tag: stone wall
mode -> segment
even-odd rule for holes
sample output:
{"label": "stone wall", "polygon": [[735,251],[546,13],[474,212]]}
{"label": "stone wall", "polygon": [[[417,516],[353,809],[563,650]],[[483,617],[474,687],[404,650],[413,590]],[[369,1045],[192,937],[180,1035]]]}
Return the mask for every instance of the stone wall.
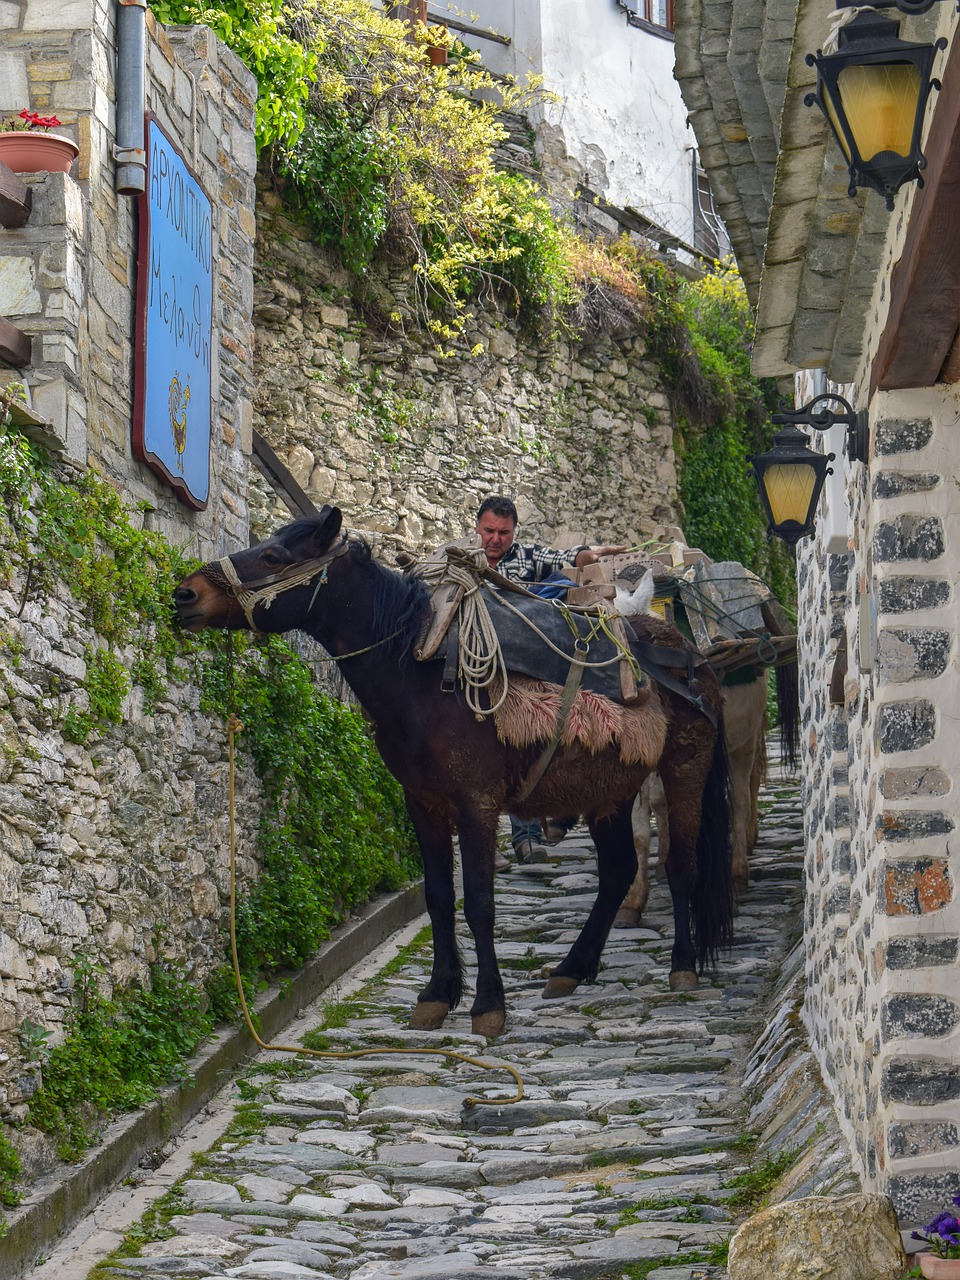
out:
{"label": "stone wall", "polygon": [[[820,558],[814,548],[800,556],[800,607],[806,755],[807,869],[806,914],[807,978],[804,1018],[867,1188],[889,1191],[904,1222],[925,1222],[948,1203],[960,1180],[960,1133],[957,1122],[960,1076],[960,865],[956,836],[960,736],[955,715],[956,641],[954,551],[959,531],[948,457],[956,421],[956,392],[941,387],[927,392],[885,393],[874,400],[871,464],[852,470],[849,490],[851,553]],[[849,656],[842,703],[831,706],[827,691],[838,646]]]}
{"label": "stone wall", "polygon": [[[154,708],[144,707],[143,690],[135,685],[125,700],[123,724],[93,733],[83,746],[70,741],[62,733],[66,711],[85,698],[86,654],[103,643],[84,619],[83,610],[61,585],[25,596],[26,566],[17,563],[0,591],[0,874],[4,904],[0,920],[0,1119],[21,1120],[40,1065],[25,1062],[18,1032],[25,1020],[52,1031],[55,1044],[72,997],[73,967],[81,954],[104,970],[101,981],[108,996],[113,986],[148,979],[148,965],[162,954],[180,961],[201,982],[223,958],[224,921],[229,899],[228,755],[224,725],[200,711],[198,691],[185,667]],[[259,786],[251,768],[240,764],[237,786],[238,877],[247,885],[256,873],[255,850],[259,819]],[[134,655],[119,655],[129,669]]]}
{"label": "stone wall", "polygon": [[[589,343],[568,334],[552,341],[533,336],[507,315],[480,306],[451,354],[440,358],[431,339],[411,321],[410,279],[397,273],[370,280],[358,302],[354,282],[263,187],[259,212],[256,273],[257,426],[316,504],[331,502],[344,508],[346,523],[367,533],[385,549],[423,550],[472,530],[478,504],[489,492],[506,492],[518,502],[523,537],[548,542],[561,531],[585,530],[589,539],[637,542],[659,523],[679,523],[671,410],[656,366],[646,355],[643,334],[635,329]],[[290,514],[261,500],[251,513],[258,534]],[[404,317],[403,332],[391,333],[390,313]]]}
{"label": "stone wall", "polygon": [[[147,105],[174,138],[215,203],[214,327],[221,339],[213,358],[214,426],[211,501],[207,512],[190,512],[131,454],[137,232],[135,203],[113,191],[114,5],[101,1],[25,0],[0,5],[0,112],[13,115],[23,107],[58,115],[82,149],[71,174],[32,174],[33,212],[22,230],[0,232],[0,313],[33,337],[33,362],[12,376],[26,383],[41,433],[57,454],[68,482],[93,465],[115,485],[130,507],[132,519],[203,555],[245,546],[252,417],[252,325],[255,150],[253,136],[255,81],[246,68],[203,27],[164,32],[147,16]],[[37,1066],[26,1061],[18,1032],[26,1019],[59,1035],[78,954],[103,967],[106,986],[143,977],[159,950],[184,962],[199,980],[221,961],[228,885],[227,754],[224,728],[202,712],[185,668],[156,708],[148,708],[136,684],[125,702],[123,724],[79,746],[63,737],[66,709],[85,700],[86,653],[104,646],[63,584],[32,576],[18,550],[4,545],[0,559],[0,845],[0,1118],[19,1120],[35,1084]],[[241,877],[249,881],[259,814],[257,780],[243,769],[239,786]],[[117,654],[129,670],[133,654]]]}

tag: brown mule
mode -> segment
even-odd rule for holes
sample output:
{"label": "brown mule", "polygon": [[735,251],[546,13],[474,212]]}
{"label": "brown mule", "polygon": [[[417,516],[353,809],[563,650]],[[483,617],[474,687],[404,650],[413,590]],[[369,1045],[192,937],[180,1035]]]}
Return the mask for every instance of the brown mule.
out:
{"label": "brown mule", "polygon": [[[651,763],[625,763],[616,744],[592,752],[578,742],[558,749],[532,793],[521,799],[523,784],[540,753],[540,746],[515,747],[501,742],[490,718],[478,720],[459,691],[441,690],[442,662],[413,662],[412,650],[429,608],[423,582],[397,573],[374,561],[365,542],[341,534],[341,511],[326,505],[318,516],[301,518],[258,545],[206,566],[180,583],[174,595],[182,625],[195,632],[207,627],[283,632],[299,628],[316,638],[336,660],[345,679],[375,724],[375,741],[388,768],[400,782],[423,855],[426,900],[433,930],[433,970],[412,1017],[412,1025],[435,1030],[463,996],[463,966],[456,940],[453,835],[457,831],[463,875],[464,912],[476,944],[477,982],[471,1013],[476,1034],[497,1036],[505,1024],[505,996],[494,948],[494,857],[499,814],[509,812],[526,819],[551,814],[584,814],[597,850],[599,887],[596,901],[578,938],[547,984],[548,997],[567,994],[596,975],[607,934],[637,868],[630,822],[633,803]],[[671,850],[666,872],[673,898],[675,935],[671,963],[671,987],[696,985],[698,973],[731,939],[733,909],[725,772],[719,721],[722,703],[718,681],[708,667],[696,669],[706,714],[673,687],[655,683],[649,704],[666,718],[666,733],[656,766],[671,806]],[[640,639],[677,653],[676,669],[686,673],[690,649],[677,631],[645,615],[629,620]]]}

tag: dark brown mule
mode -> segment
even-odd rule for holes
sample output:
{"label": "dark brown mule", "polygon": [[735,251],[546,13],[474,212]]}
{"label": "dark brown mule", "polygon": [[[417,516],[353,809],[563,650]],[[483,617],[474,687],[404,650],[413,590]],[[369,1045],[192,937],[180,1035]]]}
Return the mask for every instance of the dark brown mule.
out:
{"label": "dark brown mule", "polygon": [[[637,867],[631,830],[631,804],[650,768],[624,764],[615,745],[592,755],[579,746],[558,751],[530,797],[522,803],[516,798],[541,748],[517,749],[501,743],[491,719],[478,720],[459,693],[441,691],[441,663],[412,661],[411,650],[429,606],[424,584],[374,562],[364,542],[341,535],[341,511],[325,506],[318,517],[299,519],[259,545],[209,565],[185,579],[174,593],[181,621],[191,631],[209,627],[283,632],[298,628],[315,637],[336,660],[358,700],[375,721],[377,745],[388,768],[400,782],[423,855],[426,899],[435,938],[432,974],[412,1016],[411,1027],[437,1028],[463,995],[463,965],[456,941],[452,832],[457,831],[462,862],[465,916],[477,946],[477,990],[471,1013],[476,1034],[499,1035],[505,1023],[504,991],[494,949],[494,858],[498,820],[505,811],[529,818],[549,813],[584,814],[597,849],[599,893],[581,934],[546,984],[545,997],[565,996],[596,975],[609,928]],[[673,899],[675,931],[670,980],[673,989],[696,986],[698,973],[731,938],[732,890],[722,747],[714,723],[683,697],[658,684],[650,700],[659,699],[668,722],[666,744],[656,765],[667,793],[672,837],[667,876]],[[680,635],[654,618],[634,621],[641,637],[672,648],[684,648]],[[719,714],[721,691],[708,667],[698,669],[705,701]],[[685,649],[676,666],[686,668]]]}

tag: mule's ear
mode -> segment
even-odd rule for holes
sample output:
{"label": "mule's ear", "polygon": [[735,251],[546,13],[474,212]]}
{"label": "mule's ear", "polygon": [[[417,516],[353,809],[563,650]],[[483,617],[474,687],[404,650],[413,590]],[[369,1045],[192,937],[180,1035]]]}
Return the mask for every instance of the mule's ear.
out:
{"label": "mule's ear", "polygon": [[314,535],[315,548],[318,553],[322,553],[329,549],[339,534],[343,519],[342,512],[339,508],[324,504],[317,518],[317,523]]}

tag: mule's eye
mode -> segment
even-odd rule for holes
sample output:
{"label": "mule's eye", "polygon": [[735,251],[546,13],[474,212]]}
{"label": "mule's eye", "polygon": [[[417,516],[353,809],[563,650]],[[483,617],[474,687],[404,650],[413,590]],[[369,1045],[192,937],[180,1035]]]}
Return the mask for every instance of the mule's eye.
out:
{"label": "mule's eye", "polygon": [[261,559],[264,564],[271,566],[278,566],[282,563],[282,559],[276,551],[270,550],[266,550],[261,555]]}

